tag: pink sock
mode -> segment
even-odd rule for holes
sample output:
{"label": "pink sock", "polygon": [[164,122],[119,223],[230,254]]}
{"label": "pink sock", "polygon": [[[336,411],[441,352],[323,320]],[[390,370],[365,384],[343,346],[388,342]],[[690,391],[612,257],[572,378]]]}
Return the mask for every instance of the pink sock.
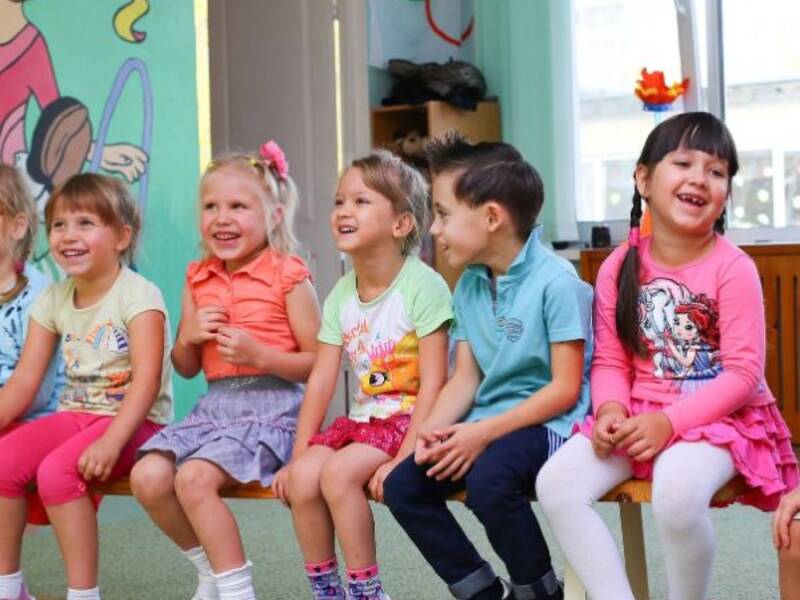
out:
{"label": "pink sock", "polygon": [[347,581],[363,581],[378,577],[379,571],[378,564],[376,563],[373,565],[365,568],[354,570],[356,569],[346,569]]}
{"label": "pink sock", "polygon": [[318,563],[305,563],[305,568],[308,575],[316,575],[326,573],[337,570],[338,566],[336,556]]}

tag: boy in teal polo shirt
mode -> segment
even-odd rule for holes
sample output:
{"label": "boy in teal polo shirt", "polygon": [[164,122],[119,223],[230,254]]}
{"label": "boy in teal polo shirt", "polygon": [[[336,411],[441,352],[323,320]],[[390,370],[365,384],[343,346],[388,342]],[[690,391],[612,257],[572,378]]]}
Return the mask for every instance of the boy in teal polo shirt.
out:
{"label": "boy in teal polo shirt", "polygon": [[[578,278],[572,266],[540,243],[541,228],[535,224],[543,202],[543,187],[537,171],[510,145],[501,143],[468,144],[463,138],[453,135],[429,145],[435,217],[432,231],[451,266],[465,269],[454,292],[456,321],[451,334],[456,343],[456,364],[453,376],[441,392],[430,415],[420,429],[415,455],[397,466],[384,485],[385,500],[393,514],[455,597],[464,600],[536,599],[559,600],[563,595],[552,568],[549,553],[528,499],[540,468],[589,410],[588,377],[591,353],[591,287]],[[477,552],[445,505],[447,496],[466,488],[468,505],[485,527],[489,540],[509,571],[511,585],[497,577],[489,564]]]}

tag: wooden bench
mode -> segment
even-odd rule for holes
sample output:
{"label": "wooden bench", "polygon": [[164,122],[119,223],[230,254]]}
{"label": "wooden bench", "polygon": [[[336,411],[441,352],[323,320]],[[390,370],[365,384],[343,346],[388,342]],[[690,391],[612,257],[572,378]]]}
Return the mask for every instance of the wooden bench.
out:
{"label": "wooden bench", "polygon": [[[641,505],[651,501],[651,482],[631,479],[617,486],[601,498],[600,502],[615,502],[619,504],[623,543],[623,552],[628,575],[636,600],[649,600],[649,590],[646,557],[641,510]],[[221,495],[226,498],[249,499],[276,499],[272,489],[254,482],[233,487],[223,491]],[[564,600],[586,600],[586,590],[569,564],[566,564]],[[748,489],[742,478],[736,477],[717,492],[713,499],[713,504],[724,504],[732,501]],[[132,495],[128,479],[124,478],[114,482],[92,486],[94,491],[102,495],[121,496]],[[464,502],[466,498],[466,491],[450,497],[450,500]]]}

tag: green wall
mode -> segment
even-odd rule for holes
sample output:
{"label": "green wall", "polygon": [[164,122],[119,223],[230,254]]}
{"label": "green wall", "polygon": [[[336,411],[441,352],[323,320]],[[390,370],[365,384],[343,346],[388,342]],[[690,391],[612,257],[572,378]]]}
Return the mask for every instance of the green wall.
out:
{"label": "green wall", "polygon": [[[196,77],[194,10],[192,0],[152,1],[147,12],[135,24],[135,29],[147,33],[142,43],[131,43],[116,35],[112,22],[115,12],[128,2],[120,0],[30,0],[24,4],[26,16],[41,31],[48,45],[61,95],[73,96],[88,106],[94,137],[97,132],[107,97],[118,70],[130,58],[140,59],[146,66],[153,88],[152,146],[149,155],[149,190],[143,232],[137,264],[139,270],[161,288],[168,306],[173,333],[180,316],[180,299],[187,263],[198,257],[198,235],[196,221],[196,187],[200,169]],[[125,142],[141,146],[143,120],[142,88],[138,75],[133,75],[124,88],[109,126],[108,143]],[[190,383],[175,375],[176,411],[179,416],[187,412],[204,386],[199,378]],[[40,108],[34,100],[30,100],[26,117],[29,144]],[[134,183],[131,191],[137,195],[139,183]]]}
{"label": "green wall", "polygon": [[545,187],[546,200],[539,221],[544,225],[546,237],[552,237],[555,213],[557,169],[553,150],[556,140],[553,85],[554,75],[552,51],[551,11],[569,12],[569,2],[562,0],[476,0],[477,63],[487,79],[489,94],[498,96],[501,106],[503,140],[515,145],[537,169],[542,177]]}

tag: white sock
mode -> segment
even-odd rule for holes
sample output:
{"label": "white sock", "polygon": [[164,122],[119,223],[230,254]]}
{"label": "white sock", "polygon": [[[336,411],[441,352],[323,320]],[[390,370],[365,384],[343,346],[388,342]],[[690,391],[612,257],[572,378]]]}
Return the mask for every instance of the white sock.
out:
{"label": "white sock", "polygon": [[0,598],[16,598],[20,596],[23,582],[23,578],[21,570],[15,573],[6,575],[0,575]]}
{"label": "white sock", "polygon": [[198,575],[198,584],[194,594],[191,600],[219,600],[219,594],[209,560],[202,546],[199,546],[194,548],[181,552],[196,568]]}
{"label": "white sock", "polygon": [[710,586],[716,543],[713,525],[711,521],[709,504],[714,493],[737,473],[729,450],[704,442],[679,442],[663,452],[655,461],[653,477],[652,502],[654,518],[662,544],[669,591],[668,599],[706,598]]}
{"label": "white sock", "polygon": [[69,587],[67,591],[67,596],[66,600],[102,600],[99,591],[99,587],[94,587],[94,588],[82,590],[75,590]]}
{"label": "white sock", "polygon": [[220,600],[257,600],[252,581],[252,564],[249,560],[243,566],[220,573],[214,573],[213,576],[216,582]]}

